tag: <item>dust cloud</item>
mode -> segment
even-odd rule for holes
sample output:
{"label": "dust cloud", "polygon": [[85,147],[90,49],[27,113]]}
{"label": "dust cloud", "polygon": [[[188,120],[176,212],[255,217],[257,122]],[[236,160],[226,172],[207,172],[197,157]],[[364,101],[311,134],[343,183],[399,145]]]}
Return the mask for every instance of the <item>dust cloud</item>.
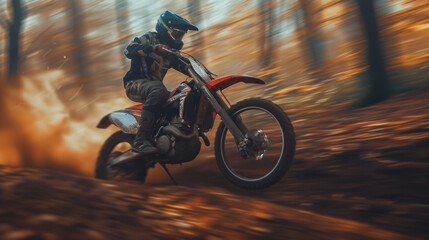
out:
{"label": "dust cloud", "polygon": [[23,76],[22,81],[22,86],[13,88],[2,88],[2,106],[1,110],[2,126],[0,126],[0,164],[13,166],[47,168],[85,175],[92,175],[97,154],[102,142],[114,129],[105,130],[97,129],[96,125],[103,115],[112,110],[123,108],[125,103],[123,98],[112,99],[108,102],[96,102],[90,107],[83,106],[81,112],[86,116],[80,120],[72,118],[66,101],[62,100],[56,91],[60,86],[58,80],[64,77],[62,71],[56,70],[29,76]]}

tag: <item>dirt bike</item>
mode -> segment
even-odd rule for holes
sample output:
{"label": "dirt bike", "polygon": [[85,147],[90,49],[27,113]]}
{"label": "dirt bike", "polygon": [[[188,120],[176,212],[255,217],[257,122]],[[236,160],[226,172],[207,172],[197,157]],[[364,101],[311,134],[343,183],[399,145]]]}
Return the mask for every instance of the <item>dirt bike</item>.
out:
{"label": "dirt bike", "polygon": [[237,186],[246,189],[260,189],[268,187],[279,181],[285,174],[292,163],[295,151],[295,136],[293,127],[290,120],[281,107],[268,100],[257,98],[252,98],[241,101],[231,106],[222,91],[230,86],[238,83],[255,84],[266,84],[263,80],[245,75],[230,75],[215,79],[216,75],[210,72],[204,65],[191,55],[187,54],[188,60],[183,62],[184,53],[168,50],[171,56],[175,57],[185,65],[190,77],[173,90],[158,116],[153,128],[152,143],[160,150],[154,154],[123,163],[119,160],[125,153],[129,152],[139,126],[140,114],[143,104],[136,105],[128,108],[110,113],[102,118],[97,127],[106,128],[112,124],[121,129],[106,140],[101,149],[96,163],[95,178],[110,179],[117,177],[145,181],[148,169],[158,163],[163,167],[174,183],[176,182],[164,164],[180,164],[194,160],[199,154],[201,147],[200,137],[207,146],[211,145],[206,133],[212,129],[217,115],[221,118],[216,134],[214,146],[216,163],[219,169],[228,180]]}

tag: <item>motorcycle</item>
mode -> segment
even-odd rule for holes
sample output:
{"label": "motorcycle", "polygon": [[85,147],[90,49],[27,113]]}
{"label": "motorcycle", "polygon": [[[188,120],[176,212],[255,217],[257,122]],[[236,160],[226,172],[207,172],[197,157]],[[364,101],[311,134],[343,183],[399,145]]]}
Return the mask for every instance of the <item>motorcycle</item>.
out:
{"label": "motorcycle", "polygon": [[158,152],[149,156],[145,155],[131,161],[123,161],[125,156],[130,150],[139,126],[140,112],[144,104],[140,104],[110,113],[102,118],[96,127],[104,129],[112,124],[120,129],[108,138],[102,146],[97,159],[95,169],[95,177],[102,179],[113,179],[117,177],[135,180],[144,182],[149,168],[153,168],[158,163],[163,167],[173,182],[177,184],[164,164],[180,164],[194,160],[200,152],[201,146],[200,137],[206,146],[211,146],[206,133],[212,129],[217,115],[221,118],[216,134],[214,145],[216,163],[223,176],[238,187],[246,189],[260,189],[268,187],[280,181],[292,163],[295,151],[295,137],[293,125],[287,115],[281,107],[268,100],[257,98],[250,98],[239,102],[231,106],[222,90],[238,83],[253,84],[266,84],[263,80],[247,75],[231,75],[218,78],[193,56],[186,54],[189,61],[183,61],[184,52],[168,50],[171,55],[186,65],[190,78],[182,83],[172,91],[155,122],[152,135],[152,143],[158,148]]}

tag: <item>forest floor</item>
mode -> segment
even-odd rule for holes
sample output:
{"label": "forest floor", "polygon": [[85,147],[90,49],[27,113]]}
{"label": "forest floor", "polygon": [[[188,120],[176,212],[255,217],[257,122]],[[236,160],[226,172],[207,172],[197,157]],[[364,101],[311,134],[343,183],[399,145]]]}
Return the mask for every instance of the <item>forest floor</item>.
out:
{"label": "forest floor", "polygon": [[387,101],[370,107],[350,111],[343,106],[327,109],[287,110],[294,125],[297,138],[297,149],[294,163],[282,181],[267,189],[258,191],[247,191],[239,189],[223,178],[215,163],[212,148],[206,148],[196,160],[180,170],[173,169],[174,176],[181,186],[174,186],[168,181],[153,181],[150,176],[146,185],[127,182],[102,181],[49,170],[11,168],[4,166],[0,168],[0,239],[211,239],[429,239],[429,93],[421,91],[399,95]]}

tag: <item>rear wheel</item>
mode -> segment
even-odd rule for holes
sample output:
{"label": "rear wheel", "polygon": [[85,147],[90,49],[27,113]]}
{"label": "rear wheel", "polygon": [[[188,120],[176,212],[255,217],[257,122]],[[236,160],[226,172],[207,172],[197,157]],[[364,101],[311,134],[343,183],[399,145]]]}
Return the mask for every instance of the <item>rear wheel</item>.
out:
{"label": "rear wheel", "polygon": [[231,107],[228,112],[232,117],[247,138],[247,143],[244,149],[245,154],[241,153],[231,133],[222,122],[217,130],[215,142],[215,152],[217,164],[220,170],[227,179],[238,186],[247,189],[259,189],[268,187],[276,183],[284,176],[291,164],[295,153],[295,136],[293,127],[287,115],[279,106],[268,100],[254,98],[239,102]]}
{"label": "rear wheel", "polygon": [[131,134],[127,134],[121,131],[118,131],[110,136],[104,143],[100,151],[96,162],[95,171],[95,177],[101,179],[118,179],[137,180],[143,183],[146,179],[147,173],[148,168],[137,162],[133,162],[127,163],[127,165],[115,168],[111,168],[109,165],[110,161],[115,158],[122,154],[122,153],[131,149],[135,136]]}

